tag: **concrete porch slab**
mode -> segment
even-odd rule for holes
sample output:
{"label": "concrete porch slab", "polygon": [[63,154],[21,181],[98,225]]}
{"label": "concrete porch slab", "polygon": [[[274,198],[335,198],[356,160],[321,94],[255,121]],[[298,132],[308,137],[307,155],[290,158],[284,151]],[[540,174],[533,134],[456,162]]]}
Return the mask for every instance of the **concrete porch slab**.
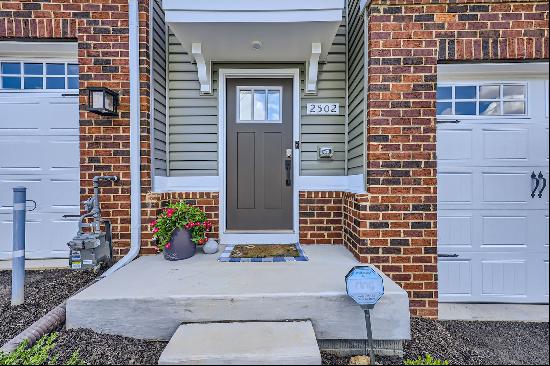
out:
{"label": "concrete porch slab", "polygon": [[[342,246],[319,245],[304,247],[310,262],[266,263],[217,263],[218,255],[198,255],[188,260],[177,262],[166,261],[160,256],[141,257],[119,271],[95,284],[68,300],[67,307],[67,328],[87,328],[98,332],[144,339],[169,340],[182,323],[238,321],[266,321],[311,320],[317,339],[366,339],[364,313],[346,294],[344,277],[352,267],[360,263]],[[405,291],[383,274],[385,289],[385,294],[372,313],[374,340],[401,340],[410,338],[410,322],[408,297]]]}
{"label": "concrete porch slab", "polygon": [[180,326],[161,355],[158,364],[163,365],[321,365],[321,357],[311,322],[307,321],[300,322],[252,322],[230,323],[186,324]]}

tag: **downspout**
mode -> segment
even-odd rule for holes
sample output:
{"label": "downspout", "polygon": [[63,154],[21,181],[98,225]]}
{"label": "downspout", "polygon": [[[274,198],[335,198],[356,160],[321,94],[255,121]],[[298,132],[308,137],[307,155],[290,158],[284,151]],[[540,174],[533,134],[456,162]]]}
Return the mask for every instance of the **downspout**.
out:
{"label": "downspout", "polygon": [[369,8],[371,4],[371,0],[366,0],[365,4],[363,9],[360,9],[364,18],[364,90],[363,107],[364,111],[363,132],[363,141],[364,147],[363,158],[364,188],[365,192],[368,192],[368,121],[368,108],[369,86]]}
{"label": "downspout", "polygon": [[110,275],[126,265],[136,258],[139,254],[141,247],[141,165],[140,113],[139,46],[139,13],[138,0],[129,0],[129,59],[130,93],[130,167],[131,189],[131,245],[129,253],[120,260],[101,276],[105,277]]}

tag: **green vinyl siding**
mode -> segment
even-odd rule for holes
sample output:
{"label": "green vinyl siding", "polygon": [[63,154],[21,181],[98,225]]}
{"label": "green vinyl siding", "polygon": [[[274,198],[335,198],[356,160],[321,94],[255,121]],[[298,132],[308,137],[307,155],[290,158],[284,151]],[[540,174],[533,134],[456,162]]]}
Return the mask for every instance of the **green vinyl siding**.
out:
{"label": "green vinyl siding", "polygon": [[151,34],[152,46],[151,50],[152,54],[152,101],[151,99],[153,116],[152,126],[153,146],[153,157],[152,155],[155,176],[167,176],[167,113],[166,108],[167,104],[166,77],[166,26],[164,20],[164,13],[161,5],[160,0],[154,0],[152,3],[152,19]]}
{"label": "green vinyl siding", "polygon": [[365,152],[364,139],[364,120],[365,116],[364,103],[365,67],[365,42],[364,21],[363,17],[360,13],[360,0],[349,0],[348,7],[348,106],[348,144],[347,148],[348,170],[348,175],[364,174],[364,156]]}
{"label": "green vinyl siding", "polygon": [[[212,84],[213,92],[211,96],[200,95],[200,85],[198,80],[197,69],[190,55],[185,51],[176,37],[170,32],[168,53],[169,137],[169,176],[218,176],[218,77],[220,69],[259,68],[263,69],[276,68],[299,68],[301,79],[301,124],[300,129],[301,151],[301,175],[346,175],[346,161],[346,33],[345,18],[336,36],[327,60],[319,65],[318,91],[316,95],[308,95],[304,93],[305,83],[305,64],[289,63],[268,64],[264,63],[214,63]],[[340,116],[308,116],[306,110],[307,103],[317,102],[340,103]],[[329,145],[335,147],[335,157],[331,160],[317,160],[317,149],[323,145]]]}

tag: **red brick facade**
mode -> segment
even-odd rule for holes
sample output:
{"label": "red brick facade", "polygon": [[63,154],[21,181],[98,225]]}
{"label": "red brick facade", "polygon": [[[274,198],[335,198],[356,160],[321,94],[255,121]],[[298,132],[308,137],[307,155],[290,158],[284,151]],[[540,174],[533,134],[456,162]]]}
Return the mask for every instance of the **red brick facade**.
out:
{"label": "red brick facade", "polygon": [[[548,36],[548,3],[543,1],[485,0],[470,1],[394,0],[374,0],[368,11],[369,20],[368,163],[368,193],[359,195],[339,192],[300,192],[300,241],[305,244],[345,244],[362,262],[376,264],[410,294],[412,315],[437,317],[437,208],[435,94],[438,62],[469,61],[515,61],[548,59],[549,55]],[[0,40],[62,40],[77,41],[79,46],[80,82],[81,199],[91,195],[91,178],[96,175],[114,173],[122,178],[120,184],[104,189],[102,206],[105,215],[113,221],[116,256],[125,255],[130,245],[129,98],[128,25],[128,0],[12,0],[0,2]],[[147,225],[166,201],[184,199],[204,209],[215,224],[212,236],[217,237],[219,228],[219,193],[173,193],[151,194],[150,123],[149,0],[140,0],[141,141],[142,145],[143,254],[155,252]],[[87,113],[84,108],[86,101],[84,89],[91,86],[104,86],[121,93],[120,114],[118,118],[106,118]]]}
{"label": "red brick facade", "polygon": [[343,238],[342,203],[343,192],[300,192],[300,202],[299,206],[300,218],[300,243],[305,244],[343,244]]}
{"label": "red brick facade", "polygon": [[[41,0],[29,1],[11,0],[0,2],[0,40],[44,40],[77,41],[80,78],[80,133],[81,201],[92,194],[92,178],[97,175],[112,174],[120,176],[121,181],[114,186],[102,189],[102,208],[104,216],[112,220],[116,256],[120,257],[128,251],[130,243],[130,206],[129,125],[129,51],[128,0]],[[149,142],[150,135],[149,128],[149,0],[139,0],[140,22],[141,108],[142,182],[143,199],[151,189]],[[120,115],[116,118],[101,117],[85,111],[86,98],[84,89],[93,86],[107,87],[120,93]]]}

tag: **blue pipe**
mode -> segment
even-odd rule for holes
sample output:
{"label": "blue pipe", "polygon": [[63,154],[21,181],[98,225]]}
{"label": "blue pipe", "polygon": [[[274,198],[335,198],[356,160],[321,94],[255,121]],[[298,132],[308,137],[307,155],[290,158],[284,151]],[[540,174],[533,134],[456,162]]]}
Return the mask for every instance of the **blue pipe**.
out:
{"label": "blue pipe", "polygon": [[12,264],[12,290],[11,305],[14,306],[22,305],[24,301],[25,264],[25,234],[26,212],[26,187],[16,187],[12,189],[14,193],[13,216],[13,241]]}

